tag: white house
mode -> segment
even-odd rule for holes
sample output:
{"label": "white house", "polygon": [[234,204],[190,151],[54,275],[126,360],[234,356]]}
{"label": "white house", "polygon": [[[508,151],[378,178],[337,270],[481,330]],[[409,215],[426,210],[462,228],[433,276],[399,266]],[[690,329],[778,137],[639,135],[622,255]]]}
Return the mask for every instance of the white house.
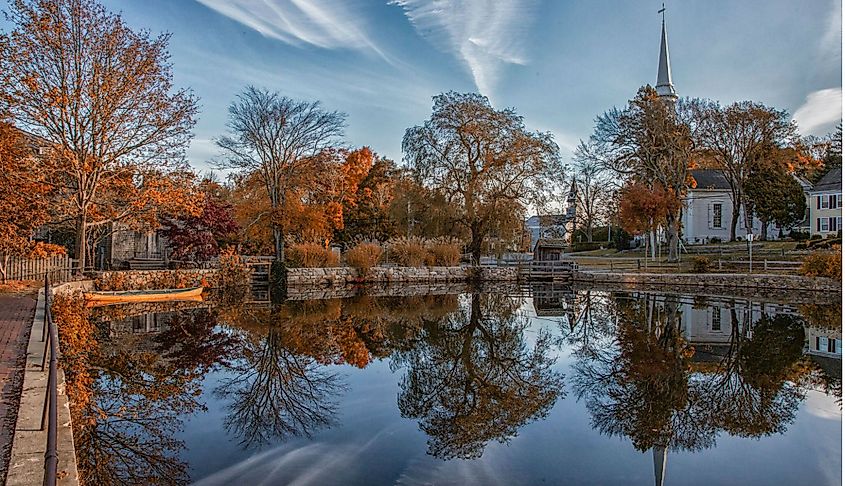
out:
{"label": "white house", "polygon": [[[690,170],[691,177],[695,180],[695,185],[688,190],[682,215],[682,233],[684,242],[688,244],[696,244],[707,243],[715,240],[722,241],[729,241],[731,217],[733,206],[729,184],[723,173],[717,170],[707,169]],[[745,218],[744,211],[740,211],[740,215],[737,227],[737,237],[743,237],[745,232]],[[767,237],[771,239],[777,238],[780,230],[777,226],[770,224],[767,231]],[[759,234],[761,227],[761,222],[756,218],[752,218],[752,230],[755,235]]]}
{"label": "white house", "polygon": [[819,234],[823,236],[832,236],[842,229],[842,201],[841,168],[836,168],[831,170],[818,181],[809,192],[808,196],[810,230],[811,234]]}

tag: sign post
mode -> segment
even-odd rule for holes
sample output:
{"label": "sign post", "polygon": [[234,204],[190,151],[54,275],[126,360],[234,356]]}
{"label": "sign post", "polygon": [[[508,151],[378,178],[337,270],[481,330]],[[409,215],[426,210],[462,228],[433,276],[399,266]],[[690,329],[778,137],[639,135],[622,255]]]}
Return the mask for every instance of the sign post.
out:
{"label": "sign post", "polygon": [[753,233],[747,233],[746,236],[748,246],[749,266],[749,273],[753,273],[752,264],[752,251]]}

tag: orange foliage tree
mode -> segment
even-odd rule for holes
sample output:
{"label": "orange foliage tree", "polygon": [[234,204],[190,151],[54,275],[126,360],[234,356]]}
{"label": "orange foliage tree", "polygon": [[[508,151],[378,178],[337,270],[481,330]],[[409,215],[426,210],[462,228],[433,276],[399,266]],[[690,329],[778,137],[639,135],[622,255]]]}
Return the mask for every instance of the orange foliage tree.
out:
{"label": "orange foliage tree", "polygon": [[63,250],[57,246],[33,242],[34,232],[49,218],[47,193],[49,186],[44,173],[31,170],[35,160],[35,154],[20,131],[7,122],[0,121],[0,278],[6,282],[8,262],[11,256],[34,257],[43,257]]}
{"label": "orange foliage tree", "polygon": [[620,191],[619,216],[623,228],[631,234],[641,234],[652,231],[666,224],[668,218],[679,211],[681,203],[672,189],[667,189],[660,185],[650,187],[643,183],[637,182],[632,182],[625,185]]}
{"label": "orange foliage tree", "polygon": [[82,269],[85,265],[90,228],[135,218],[139,211],[149,214],[162,203],[177,205],[187,202],[188,211],[199,210],[186,186],[184,151],[189,142],[197,108],[196,100],[189,90],[173,90],[172,69],[167,50],[169,34],[153,37],[146,31],[132,31],[120,16],[109,12],[95,0],[13,0],[7,17],[15,30],[0,36],[0,101],[22,127],[44,139],[54,152],[38,170],[51,173],[49,181],[64,211],[60,216],[73,227],[75,235],[75,255]]}

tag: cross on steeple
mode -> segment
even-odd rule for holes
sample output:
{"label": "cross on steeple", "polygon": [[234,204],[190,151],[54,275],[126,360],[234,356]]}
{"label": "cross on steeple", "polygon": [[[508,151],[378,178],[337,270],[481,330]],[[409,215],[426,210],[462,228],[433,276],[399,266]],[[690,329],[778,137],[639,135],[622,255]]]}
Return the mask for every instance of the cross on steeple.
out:
{"label": "cross on steeple", "polygon": [[659,11],[658,9],[658,13],[663,15],[663,19],[665,22],[665,13],[666,9],[665,7],[665,3],[662,3],[662,7]]}

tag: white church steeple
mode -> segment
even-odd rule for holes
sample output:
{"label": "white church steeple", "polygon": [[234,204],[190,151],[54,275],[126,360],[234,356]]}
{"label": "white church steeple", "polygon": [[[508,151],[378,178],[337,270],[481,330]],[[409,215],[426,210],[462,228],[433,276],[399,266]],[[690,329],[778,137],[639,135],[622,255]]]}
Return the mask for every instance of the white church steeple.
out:
{"label": "white church steeple", "polygon": [[678,97],[672,82],[668,43],[665,22],[665,4],[658,12],[663,15],[662,26],[662,31],[660,47],[657,81],[655,88],[659,96],[672,102],[676,101]]}

